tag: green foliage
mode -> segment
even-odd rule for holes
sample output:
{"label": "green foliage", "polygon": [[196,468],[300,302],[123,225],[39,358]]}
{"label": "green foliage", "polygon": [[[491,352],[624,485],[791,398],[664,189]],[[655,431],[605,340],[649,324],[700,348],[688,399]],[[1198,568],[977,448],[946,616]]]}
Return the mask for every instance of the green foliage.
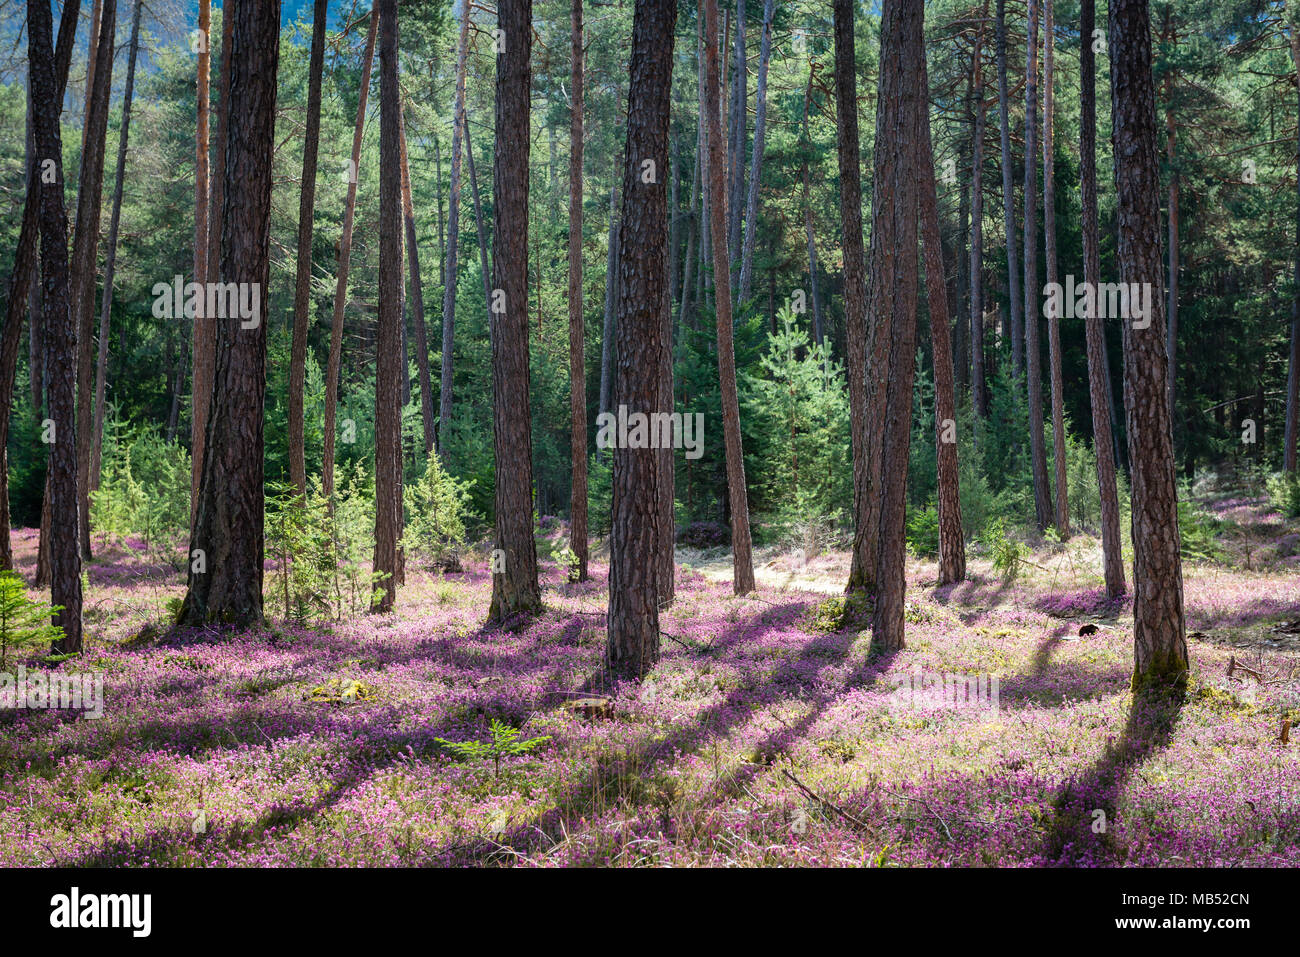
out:
{"label": "green foliage", "polygon": [[757,373],[740,377],[744,386],[747,466],[752,508],[768,516],[781,534],[802,536],[808,522],[829,524],[847,517],[846,506],[851,500],[851,465],[849,443],[847,391],[842,367],[831,358],[828,345],[812,345],[807,334],[794,326],[794,315],[787,305],[778,312],[780,331],[772,335],[759,361]]}
{"label": "green foliage", "polygon": [[12,647],[15,651],[49,645],[63,637],[63,628],[50,624],[51,615],[60,610],[60,606],[51,606],[32,600],[28,597],[23,579],[15,571],[0,571],[0,672],[6,667],[8,652]]}
{"label": "green foliage", "polygon": [[1295,518],[1300,517],[1300,474],[1279,474],[1270,478],[1267,485],[1270,501],[1283,515],[1289,518]]}
{"label": "green foliage", "polygon": [[1221,523],[1204,511],[1193,504],[1188,494],[1185,492],[1178,497],[1178,517],[1181,548],[1181,554],[1184,558],[1196,561],[1216,561],[1222,553],[1217,537]]}
{"label": "green foliage", "polygon": [[444,469],[437,454],[429,454],[423,474],[416,483],[407,485],[404,490],[406,521],[403,544],[409,554],[418,554],[431,563],[441,565],[453,560],[465,543],[466,531],[465,525],[470,502],[469,483],[462,483]]}
{"label": "green foliage", "polygon": [[305,495],[299,495],[295,487],[286,483],[270,483],[265,505],[265,534],[267,554],[277,562],[270,591],[272,600],[281,600],[284,618],[304,621],[329,613],[332,609],[331,596],[335,565],[334,547],[328,503],[318,492],[310,491]]}
{"label": "green foliage", "polygon": [[997,518],[986,527],[982,537],[991,554],[993,569],[1007,584],[1013,582],[1017,579],[1027,551],[1021,543],[1008,535],[1004,518]]}
{"label": "green foliage", "polygon": [[906,519],[906,533],[907,543],[915,555],[922,557],[932,557],[938,554],[940,541],[938,512],[935,503],[931,503],[922,508],[908,508]]}
{"label": "green foliage", "polygon": [[100,487],[91,493],[91,524],[96,531],[117,539],[138,535],[143,537],[147,546],[170,544],[188,529],[191,485],[190,456],[184,448],[163,438],[156,427],[148,425],[130,427],[115,421],[105,425]]}
{"label": "green foliage", "polygon": [[527,739],[520,738],[521,731],[493,718],[490,723],[491,740],[487,742],[472,741],[455,742],[439,737],[434,740],[462,760],[480,760],[490,757],[494,762],[496,778],[500,776],[500,762],[503,757],[528,754],[550,739],[550,735]]}

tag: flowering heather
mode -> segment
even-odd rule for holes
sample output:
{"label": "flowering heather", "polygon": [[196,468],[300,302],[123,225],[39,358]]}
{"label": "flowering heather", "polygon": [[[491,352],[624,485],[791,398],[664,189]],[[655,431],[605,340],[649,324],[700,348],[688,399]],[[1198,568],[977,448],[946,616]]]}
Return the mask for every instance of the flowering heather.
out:
{"label": "flowering heather", "polygon": [[[602,672],[607,567],[593,562],[593,580],[574,586],[552,562],[542,565],[546,612],[535,621],[483,625],[492,583],[481,561],[442,579],[411,570],[394,614],[307,626],[278,623],[246,632],[165,631],[167,601],[183,596],[183,572],[138,542],[102,547],[89,572],[87,653],[53,669],[104,674],[104,716],[97,720],[49,710],[0,712],[0,865],[970,865],[1300,865],[1299,745],[1279,741],[1280,722],[1298,716],[1297,653],[1285,625],[1300,618],[1300,586],[1294,574],[1187,567],[1186,600],[1193,677],[1186,703],[1176,711],[1131,706],[1131,603],[1106,601],[1091,540],[1078,536],[1068,552],[1035,554],[1028,575],[1004,585],[977,556],[968,581],[936,590],[933,564],[910,563],[906,650],[889,659],[870,657],[869,615],[855,614],[805,567],[771,561],[754,595],[735,599],[727,582],[682,568],[676,602],[663,613],[663,658],[646,681],[613,683]],[[897,706],[895,688],[915,673],[998,677],[1000,710]],[[521,754],[468,761],[436,740],[489,742],[493,718],[543,740]],[[14,536],[19,568],[30,575],[37,537],[21,529]],[[1240,664],[1269,681],[1254,686]]]}

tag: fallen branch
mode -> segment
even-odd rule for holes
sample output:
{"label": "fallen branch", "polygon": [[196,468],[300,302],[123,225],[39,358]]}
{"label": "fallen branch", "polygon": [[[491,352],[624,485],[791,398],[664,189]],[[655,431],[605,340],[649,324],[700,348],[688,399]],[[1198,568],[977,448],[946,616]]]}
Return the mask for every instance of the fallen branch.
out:
{"label": "fallen branch", "polygon": [[815,792],[798,779],[795,775],[786,769],[782,769],[782,774],[792,782],[800,791],[823,807],[832,811],[861,830],[871,831],[872,827]]}

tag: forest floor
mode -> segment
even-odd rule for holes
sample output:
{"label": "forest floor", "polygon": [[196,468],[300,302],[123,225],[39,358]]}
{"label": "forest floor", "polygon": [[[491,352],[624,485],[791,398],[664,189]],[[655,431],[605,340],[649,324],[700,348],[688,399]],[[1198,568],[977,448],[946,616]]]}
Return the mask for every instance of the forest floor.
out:
{"label": "forest floor", "polygon": [[[909,562],[907,649],[889,659],[869,656],[870,610],[838,598],[848,555],[836,552],[809,560],[771,550],[759,554],[759,590],[743,599],[731,596],[728,562],[683,553],[676,601],[663,615],[663,657],[646,682],[610,685],[602,671],[606,567],[598,564],[589,583],[568,584],[552,560],[543,560],[545,614],[511,629],[484,626],[491,585],[483,560],[445,578],[411,566],[395,613],[306,626],[287,624],[233,634],[159,629],[184,586],[180,557],[161,559],[138,540],[102,546],[88,573],[86,653],[54,666],[27,658],[28,669],[104,674],[104,714],[98,719],[53,710],[0,711],[0,865],[1173,865],[1300,865],[1300,741],[1283,740],[1283,723],[1300,715],[1300,534],[1259,501],[1237,497],[1210,503],[1232,562],[1184,566],[1192,684],[1182,708],[1131,712],[1131,603],[1105,601],[1095,538],[1034,550],[1017,581],[997,580],[986,557],[972,555],[969,581],[938,589],[933,562]],[[995,708],[900,692],[916,675],[997,678]],[[520,755],[466,757],[438,740],[488,742],[492,718],[541,741]],[[31,575],[36,535],[20,529],[14,539],[20,569]],[[543,555],[562,540],[554,526],[538,540]]]}

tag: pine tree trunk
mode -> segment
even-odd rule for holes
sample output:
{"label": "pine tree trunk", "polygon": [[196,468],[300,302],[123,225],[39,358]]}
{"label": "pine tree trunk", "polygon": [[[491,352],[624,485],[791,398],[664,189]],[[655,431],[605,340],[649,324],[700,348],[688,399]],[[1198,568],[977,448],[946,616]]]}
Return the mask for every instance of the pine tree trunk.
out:
{"label": "pine tree trunk", "polygon": [[1008,268],[1009,324],[1011,337],[1013,372],[1019,376],[1023,368],[1024,347],[1020,265],[1017,260],[1018,250],[1015,222],[1015,200],[1013,174],[1013,161],[1010,136],[1010,121],[1007,73],[1007,36],[1005,18],[1005,0],[996,0],[996,37],[1000,123],[1002,183],[1005,243]]}
{"label": "pine tree trunk", "polygon": [[[1089,382],[1095,459],[1100,495],[1101,529],[1104,575],[1108,598],[1117,598],[1126,592],[1121,536],[1114,449],[1111,425],[1111,397],[1103,320],[1094,309],[1085,319]],[[1095,21],[1095,0],[1081,0],[1080,28],[1083,39],[1081,50],[1080,176],[1081,199],[1081,225],[1084,259],[1084,281],[1093,289],[1100,280],[1100,262],[1096,161],[1095,54],[1092,47]]]}
{"label": "pine tree trunk", "polygon": [[470,13],[468,0],[463,0],[457,52],[456,81],[453,114],[453,128],[448,218],[448,239],[446,251],[445,281],[442,311],[442,329],[439,412],[437,435],[437,452],[445,463],[447,430],[452,416],[455,303],[458,270],[457,261],[460,230],[459,221],[462,133],[465,122],[465,84]]}
{"label": "pine tree trunk", "polygon": [[740,302],[748,302],[751,293],[753,270],[753,257],[757,223],[758,201],[764,145],[767,102],[767,78],[771,47],[772,22],[774,11],[774,0],[765,0],[761,39],[759,68],[756,95],[756,115],[753,146],[750,165],[749,184],[744,223],[744,237],[740,278]]}
{"label": "pine tree trunk", "polygon": [[740,267],[742,214],[744,210],[745,186],[744,147],[746,138],[748,95],[748,82],[746,44],[746,0],[736,0],[736,27],[730,104],[727,117],[729,136],[726,164],[727,178],[727,238],[730,270],[733,286],[733,300],[737,291]]}
{"label": "pine tree trunk", "polygon": [[984,359],[983,290],[982,286],[983,258],[983,173],[986,114],[984,93],[982,49],[987,18],[987,0],[984,9],[973,53],[973,76],[975,120],[974,133],[971,196],[972,223],[969,276],[970,288],[970,334],[969,341],[972,403],[977,416],[982,420],[988,417],[988,398]]}
{"label": "pine tree trunk", "polygon": [[949,334],[950,325],[929,118],[928,110],[922,109],[917,139],[916,188],[919,194],[920,230],[925,256],[926,295],[929,309],[934,369],[935,404],[935,433],[937,468],[937,503],[939,527],[939,586],[947,585],[964,579],[966,563],[960,503],[953,357]]}
{"label": "pine tree trunk", "polygon": [[[52,621],[64,631],[54,650],[63,653],[79,652],[82,646],[81,593],[81,562],[78,543],[77,476],[74,417],[76,361],[76,329],[69,301],[69,270],[60,125],[62,84],[57,77],[63,64],[56,65],[52,37],[52,14],[48,3],[28,4],[27,21],[29,64],[32,78],[33,130],[37,157],[54,161],[54,181],[48,189],[38,189],[43,291],[41,321],[46,334],[47,408],[56,430],[50,448],[46,502],[50,504],[51,519],[48,535],[41,538],[49,543],[51,603],[59,608]],[[75,26],[76,4],[67,6],[60,32],[69,20]]]}
{"label": "pine tree trunk", "polygon": [[728,493],[733,549],[733,590],[736,595],[748,594],[755,586],[736,377],[730,275],[726,226],[727,202],[723,164],[724,154],[720,114],[719,57],[717,41],[717,0],[705,0],[705,103],[707,151],[707,181],[709,186],[712,247],[715,281],[717,347]]}
{"label": "pine tree trunk", "polygon": [[443,212],[441,156],[438,137],[434,133],[433,140],[435,163],[436,213],[438,233],[439,251],[439,286],[445,285],[445,238]]}
{"label": "pine tree trunk", "polygon": [[584,88],[582,0],[571,0],[571,54],[568,277],[571,461],[570,548],[577,560],[576,578],[579,582],[588,580],[588,502],[584,299],[583,294],[583,132]]}
{"label": "pine tree trunk", "polygon": [[[207,251],[204,275],[207,282],[221,282],[221,238],[223,229],[226,152],[228,137],[231,68],[230,59],[233,4],[222,7],[222,45],[217,114],[217,142],[209,186],[209,210],[206,218]],[[192,366],[191,383],[192,405],[191,458],[191,528],[197,517],[200,485],[215,372],[216,334],[216,317],[206,317],[201,308],[195,314],[192,325]]]}
{"label": "pine tree trunk", "polygon": [[[1177,340],[1179,323],[1178,300],[1179,256],[1179,215],[1180,187],[1176,161],[1176,126],[1172,104],[1174,73],[1171,69],[1163,78],[1167,106],[1165,111],[1166,159],[1169,175],[1167,208],[1168,212],[1168,251],[1169,263],[1166,349],[1168,358],[1167,397],[1172,422],[1175,410]],[[1170,50],[1176,49],[1178,41],[1177,31],[1172,19],[1172,7],[1165,12],[1166,33],[1164,40]]]}
{"label": "pine tree trunk", "polygon": [[599,412],[610,412],[613,390],[613,374],[616,361],[615,350],[616,320],[615,316],[619,242],[619,222],[617,218],[619,203],[618,181],[610,190],[610,222],[608,233],[606,288],[603,326],[600,389],[598,400]]}
{"label": "pine tree trunk", "polygon": [[[28,93],[28,149],[25,196],[17,246],[7,292],[4,330],[0,340],[0,569],[12,569],[8,483],[7,445],[22,327],[23,310],[30,306],[29,341],[31,357],[33,403],[39,412],[45,377],[42,373],[44,355],[41,284],[36,281],[41,237],[41,164],[36,160],[41,154],[36,138],[35,123],[36,103],[33,82],[29,70]],[[74,43],[80,0],[71,0],[65,6],[52,56],[56,88],[52,92],[61,108]]]}
{"label": "pine tree trunk", "polygon": [[[503,567],[493,572],[493,592],[488,618],[499,621],[517,614],[533,614],[541,609],[533,519],[528,304],[528,215],[532,21],[532,0],[498,0],[498,20],[504,41],[497,57],[494,193],[496,214],[493,295],[501,294],[503,310],[492,314],[493,327],[491,336],[495,467],[495,549],[503,553]],[[453,282],[454,272],[449,269],[448,282]]]}
{"label": "pine tree trunk", "polygon": [[321,105],[321,93],[327,0],[313,0],[313,28],[309,65],[309,84],[298,225],[293,324],[289,377],[288,414],[288,444],[290,477],[300,496],[306,494],[304,395],[307,342],[311,318],[311,283],[312,275],[315,196]]}
{"label": "pine tree trunk", "polygon": [[98,335],[91,459],[90,464],[90,489],[98,490],[100,482],[103,425],[105,416],[107,363],[114,276],[131,113],[142,4],[142,0],[134,0],[128,58],[128,69],[122,109],[122,117],[106,257],[101,310]]}
{"label": "pine tree trunk", "polygon": [[333,308],[330,347],[325,388],[325,404],[322,465],[322,494],[328,500],[333,500],[337,407],[345,308],[347,303],[347,284],[350,262],[359,164],[378,23],[377,12],[372,8],[368,35],[363,56],[357,115],[349,169],[350,174],[338,253],[336,287]]}
{"label": "pine tree trunk", "polygon": [[491,297],[490,292],[491,271],[489,265],[488,250],[484,220],[482,213],[480,195],[477,183],[476,170],[469,123],[467,117],[463,131],[465,135],[465,153],[469,168],[471,189],[474,209],[482,278],[485,298],[485,309],[489,305]]}
{"label": "pine tree trunk", "polygon": [[[668,226],[666,185],[658,175],[646,183],[641,174],[643,159],[652,158],[661,169],[667,161],[676,0],[642,0],[635,10],[632,42],[618,276],[618,373],[614,404],[632,414],[662,411],[665,377],[671,376],[670,342],[664,342],[670,310],[665,300]],[[660,562],[662,547],[661,497],[672,492],[661,487],[660,448],[617,446],[613,452],[613,490],[606,656],[610,670],[626,677],[642,677],[659,656],[659,606],[663,586]]]}
{"label": "pine tree trunk", "polygon": [[178,616],[179,624],[194,626],[215,622],[243,627],[262,621],[264,478],[263,438],[269,257],[269,235],[280,15],[279,2],[228,1],[222,13],[230,18],[230,98],[225,120],[228,131],[221,247],[221,276],[229,282],[255,284],[259,322],[249,329],[240,318],[217,320],[214,380],[197,515],[192,542],[188,592]]}
{"label": "pine tree trunk", "polygon": [[870,402],[878,391],[868,387],[867,293],[861,215],[861,184],[852,0],[837,0],[834,4],[835,82],[837,118],[837,150],[840,178],[840,216],[843,226],[843,242],[846,345],[853,475],[855,535],[847,591],[873,592],[875,583],[876,527],[879,519],[872,514],[872,465],[879,465],[877,417],[872,417]]}
{"label": "pine tree trunk", "polygon": [[1026,115],[1024,197],[1024,332],[1031,459],[1037,528],[1044,531],[1053,521],[1053,511],[1047,471],[1042,394],[1041,350],[1039,336],[1039,320],[1042,300],[1038,282],[1037,259],[1037,130],[1038,122],[1037,73],[1039,0],[1029,0],[1025,95]]}
{"label": "pine tree trunk", "polygon": [[[392,609],[399,580],[398,545],[402,529],[401,437],[401,380],[405,365],[401,342],[402,232],[402,200],[400,163],[386,162],[380,165],[379,256],[379,290],[376,361],[375,416],[375,537],[373,570],[377,575],[371,609],[384,613]],[[377,7],[380,24],[380,156],[401,157],[397,0],[379,0]]]}
{"label": "pine tree trunk", "polygon": [[[927,122],[928,81],[925,65],[922,5],[914,0],[884,0],[881,28],[881,60],[877,110],[870,296],[873,335],[890,335],[891,364],[886,375],[882,367],[872,366],[873,379],[887,384],[882,421],[881,481],[872,646],[878,653],[892,654],[904,648],[904,608],[906,588],[905,510],[916,346],[916,314],[918,279],[917,178],[925,173],[921,144]],[[936,270],[942,284],[942,265]]]}
{"label": "pine tree trunk", "polygon": [[[1044,7],[1045,13],[1043,45],[1044,49],[1044,113],[1043,162],[1046,280],[1049,285],[1058,281],[1057,246],[1055,216],[1054,153],[1054,2],[1045,0]],[[1055,486],[1055,526],[1062,542],[1070,537],[1064,421],[1064,404],[1059,316],[1048,315],[1050,381],[1051,385]]]}
{"label": "pine tree trunk", "polygon": [[[813,223],[810,190],[810,176],[807,153],[812,147],[808,124],[809,102],[812,87],[813,71],[810,65],[808,84],[805,89],[803,104],[803,143],[802,180],[805,233],[807,249],[814,342],[819,345],[823,344],[824,333],[819,301],[817,277],[818,265]],[[858,208],[859,221],[861,216],[859,203]],[[861,266],[865,272],[865,261]]]}
{"label": "pine tree trunk", "polygon": [[407,262],[410,274],[410,301],[414,332],[417,373],[420,391],[424,450],[426,456],[432,452],[435,442],[433,404],[427,329],[424,309],[422,279],[418,250],[403,105],[403,111],[399,116],[402,204]]}
{"label": "pine tree trunk", "polygon": [[70,265],[70,290],[72,315],[77,328],[77,378],[76,429],[79,535],[82,559],[90,559],[89,488],[92,422],[93,345],[95,293],[107,124],[115,47],[116,0],[104,0],[95,50],[95,67],[84,127],[85,143],[78,186],[78,209]]}
{"label": "pine tree trunk", "polygon": [[1151,284],[1149,327],[1138,329],[1132,320],[1124,321],[1125,403],[1132,485],[1132,538],[1134,550],[1134,691],[1144,691],[1167,683],[1180,690],[1186,686],[1189,665],[1185,637],[1178,515],[1170,415],[1166,397],[1165,324],[1159,227],[1159,162],[1157,150],[1148,0],[1110,0],[1110,50],[1112,102],[1120,282]]}

